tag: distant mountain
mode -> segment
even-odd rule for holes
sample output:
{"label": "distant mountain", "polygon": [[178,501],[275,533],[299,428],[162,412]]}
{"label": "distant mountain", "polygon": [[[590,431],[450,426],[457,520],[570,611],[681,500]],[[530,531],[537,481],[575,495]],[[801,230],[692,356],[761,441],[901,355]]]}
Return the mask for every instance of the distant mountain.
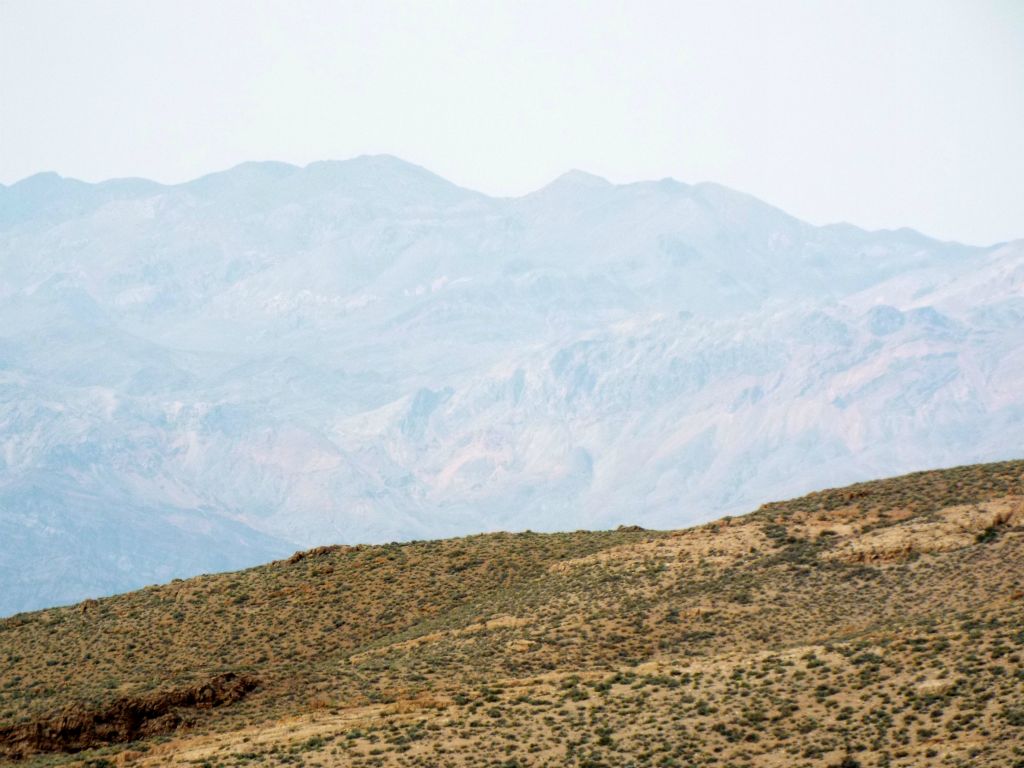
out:
{"label": "distant mountain", "polygon": [[405,540],[504,529],[561,530],[632,523],[673,528],[817,487],[932,466],[1019,456],[1024,424],[1024,240],[983,249],[935,241],[910,230],[867,232],[848,225],[813,227],[751,197],[713,184],[688,185],[672,180],[619,185],[574,170],[526,197],[500,200],[467,190],[396,158],[382,156],[313,164],[249,163],[177,186],[132,179],[90,184],[45,173],[0,189],[0,537],[0,610],[0,614],[122,590],[176,576],[241,567],[314,544]]}

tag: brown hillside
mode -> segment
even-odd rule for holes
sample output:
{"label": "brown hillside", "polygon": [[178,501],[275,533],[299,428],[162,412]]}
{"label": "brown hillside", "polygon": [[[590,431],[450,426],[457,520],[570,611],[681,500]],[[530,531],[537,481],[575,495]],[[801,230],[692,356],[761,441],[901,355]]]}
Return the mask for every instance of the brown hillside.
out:
{"label": "brown hillside", "polygon": [[80,763],[96,768],[106,765],[569,766],[1023,766],[1024,758],[1024,461],[912,474],[766,505],[752,514],[687,530],[498,534],[435,542],[321,548],[249,571],[194,578],[115,597],[0,620],[0,759],[25,765]]}

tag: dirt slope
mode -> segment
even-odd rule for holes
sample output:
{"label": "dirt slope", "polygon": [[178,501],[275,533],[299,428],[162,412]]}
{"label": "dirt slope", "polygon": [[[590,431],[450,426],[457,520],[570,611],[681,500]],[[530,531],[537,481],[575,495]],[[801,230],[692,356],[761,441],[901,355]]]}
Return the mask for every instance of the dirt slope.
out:
{"label": "dirt slope", "polygon": [[1024,461],[912,474],[767,505],[749,515],[686,530],[499,534],[400,545],[321,548],[249,571],[200,577],[80,605],[12,617],[0,623],[0,759],[27,765],[47,764],[437,766],[1024,766]]}

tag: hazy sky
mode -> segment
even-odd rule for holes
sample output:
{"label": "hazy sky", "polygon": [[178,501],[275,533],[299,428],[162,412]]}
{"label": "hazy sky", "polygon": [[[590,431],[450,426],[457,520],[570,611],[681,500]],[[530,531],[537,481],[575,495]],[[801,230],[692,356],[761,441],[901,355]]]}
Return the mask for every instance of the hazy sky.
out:
{"label": "hazy sky", "polygon": [[88,180],[131,175],[176,182],[256,158],[299,163],[385,151],[420,164],[460,184],[494,194],[520,194],[541,186],[569,168],[583,168],[618,182],[670,176],[689,182],[712,180],[756,195],[816,224],[844,219],[871,228],[909,225],[935,236],[982,244],[1024,235],[1024,0],[884,0],[880,2],[486,2],[304,2],[0,0],[0,182],[8,184],[43,169]]}

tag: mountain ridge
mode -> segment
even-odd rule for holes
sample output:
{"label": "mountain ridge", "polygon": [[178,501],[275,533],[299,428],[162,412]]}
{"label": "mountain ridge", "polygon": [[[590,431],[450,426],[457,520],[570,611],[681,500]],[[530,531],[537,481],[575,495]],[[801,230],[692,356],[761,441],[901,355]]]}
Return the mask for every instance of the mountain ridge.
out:
{"label": "mountain ridge", "polygon": [[[129,176],[87,181],[53,171],[41,171],[6,185],[0,183],[0,190],[12,191],[27,184],[35,186],[41,182],[54,180],[96,189],[146,187],[155,191],[181,189],[233,175],[241,176],[248,170],[271,170],[270,176],[278,178],[321,169],[347,169],[383,166],[442,182],[472,195],[494,201],[523,200],[566,182],[576,185],[582,180],[585,186],[600,188],[617,188],[670,186],[690,190],[709,189],[762,205],[798,221],[783,210],[755,196],[712,181],[685,182],[673,177],[619,183],[582,169],[570,169],[538,188],[518,195],[493,195],[456,184],[420,165],[387,153],[359,155],[348,159],[316,160],[303,165],[277,160],[244,161],[219,171],[214,171],[181,181],[166,183],[143,177]],[[980,246],[966,245],[954,240],[939,240],[910,227],[870,229],[845,221],[837,221],[816,225],[806,225],[819,229],[851,229],[863,235],[894,235],[905,233],[916,239],[983,250],[990,250],[1024,240],[1024,237]]]}

